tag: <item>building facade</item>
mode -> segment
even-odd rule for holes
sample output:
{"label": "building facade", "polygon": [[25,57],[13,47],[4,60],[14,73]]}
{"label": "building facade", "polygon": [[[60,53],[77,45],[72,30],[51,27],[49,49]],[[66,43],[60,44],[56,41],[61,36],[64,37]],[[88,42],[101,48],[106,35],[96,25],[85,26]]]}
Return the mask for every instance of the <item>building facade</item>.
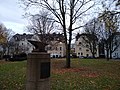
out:
{"label": "building facade", "polygon": [[[90,49],[89,48],[89,44],[84,42],[83,36],[82,35],[78,35],[80,36],[77,36],[75,43],[75,52],[77,56],[77,57],[81,58],[85,58],[83,57],[88,58],[92,58],[93,57]],[[96,46],[96,50],[95,57],[99,57],[98,46]],[[85,36],[84,38],[86,38]]]}
{"label": "building facade", "polygon": [[[10,42],[13,44],[10,51],[11,54],[16,54],[23,53],[23,52],[27,54],[32,52],[32,51],[35,47],[29,42],[27,41],[30,40],[34,40],[32,41],[36,40],[34,41],[40,41],[38,36],[31,34],[17,34],[12,37]],[[45,49],[46,49],[47,52],[50,53],[51,57],[56,57],[54,58],[60,57],[64,57],[66,53],[65,50],[65,46],[64,39],[62,34],[60,34],[52,33],[54,34],[46,35],[46,40],[49,40],[48,44]]]}
{"label": "building facade", "polygon": [[33,35],[29,34],[17,34],[15,35],[11,38],[10,42],[12,45],[10,48],[9,52],[11,53],[9,54],[14,54],[27,53],[25,54],[31,53],[34,48],[34,46],[29,42],[27,41],[32,38]]}
{"label": "building facade", "polygon": [[[120,59],[120,32],[116,32],[112,42],[111,44],[112,48],[112,53],[113,51],[112,55],[112,58],[115,59]],[[105,56],[106,54],[106,49],[105,51]]]}
{"label": "building facade", "polygon": [[53,58],[55,58],[64,57],[66,55],[65,48],[65,43],[57,41],[52,41],[52,44],[48,45],[46,48],[47,52],[51,54],[49,55]]}

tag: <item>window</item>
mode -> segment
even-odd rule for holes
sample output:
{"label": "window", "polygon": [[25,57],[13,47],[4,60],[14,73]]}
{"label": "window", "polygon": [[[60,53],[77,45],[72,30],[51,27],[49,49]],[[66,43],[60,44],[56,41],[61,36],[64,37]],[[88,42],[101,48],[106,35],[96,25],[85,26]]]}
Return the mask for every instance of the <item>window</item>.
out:
{"label": "window", "polygon": [[118,51],[118,48],[115,50]]}
{"label": "window", "polygon": [[49,47],[50,51],[52,48],[53,47]]}
{"label": "window", "polygon": [[86,54],[86,57],[89,57],[89,54]]}
{"label": "window", "polygon": [[77,54],[80,55],[80,53]]}
{"label": "window", "polygon": [[84,41],[85,38],[86,37],[82,37]]}
{"label": "window", "polygon": [[60,54],[59,57],[62,57]]}
{"label": "window", "polygon": [[98,54],[96,52],[93,54]]}
{"label": "window", "polygon": [[79,44],[82,44],[80,41]]}
{"label": "window", "polygon": [[82,50],[82,48],[79,48],[79,50]]}
{"label": "window", "polygon": [[90,47],[88,46],[90,45],[86,45],[86,48]]}
{"label": "window", "polygon": [[81,53],[81,57],[83,55],[82,51]]}
{"label": "window", "polygon": [[86,49],[86,53],[87,52],[90,50]]}
{"label": "window", "polygon": [[16,40],[18,40],[17,36],[15,39]]}
{"label": "window", "polygon": [[56,49],[57,51],[57,46]]}
{"label": "window", "polygon": [[60,50],[62,50],[62,47],[60,47]]}
{"label": "window", "polygon": [[51,47],[48,47],[45,49],[50,50],[51,50]]}

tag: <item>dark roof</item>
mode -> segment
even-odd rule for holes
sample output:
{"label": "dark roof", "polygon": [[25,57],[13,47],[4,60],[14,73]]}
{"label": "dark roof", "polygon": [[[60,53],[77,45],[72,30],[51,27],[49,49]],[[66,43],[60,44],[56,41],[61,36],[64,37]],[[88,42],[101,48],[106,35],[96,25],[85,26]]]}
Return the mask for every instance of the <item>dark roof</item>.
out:
{"label": "dark roof", "polygon": [[23,33],[25,34],[16,34],[12,37],[16,40],[14,41],[19,41],[25,39],[26,38],[27,39],[31,39],[33,35],[34,34],[27,34]]}
{"label": "dark roof", "polygon": [[81,34],[78,33],[76,36],[76,42],[80,37],[84,36],[87,36],[91,38],[92,40],[92,38],[96,38],[97,40],[97,36],[96,36],[92,34],[83,33]]}
{"label": "dark roof", "polygon": [[[54,33],[52,34],[44,34],[45,41],[46,39],[47,41],[50,40],[48,41],[58,40],[62,42],[64,42],[64,36],[63,35],[59,33],[59,34]],[[13,37],[15,41],[20,41],[25,39],[29,40],[36,34],[17,34],[13,36]],[[40,37],[43,37],[41,36],[43,35],[39,34]]]}

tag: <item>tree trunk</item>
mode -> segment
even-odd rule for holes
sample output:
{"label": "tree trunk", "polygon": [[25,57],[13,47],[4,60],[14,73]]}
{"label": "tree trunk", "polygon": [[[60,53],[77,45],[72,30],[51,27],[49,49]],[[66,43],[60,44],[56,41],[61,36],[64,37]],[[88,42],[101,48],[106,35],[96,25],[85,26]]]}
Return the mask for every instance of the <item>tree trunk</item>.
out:
{"label": "tree trunk", "polygon": [[66,68],[70,68],[71,67],[70,64],[71,63],[70,60],[70,47],[68,43],[66,46]]}
{"label": "tree trunk", "polygon": [[95,57],[95,47],[96,49],[95,45],[95,41],[93,44],[93,50],[92,55],[94,59]]}
{"label": "tree trunk", "polygon": [[112,59],[112,46],[111,48],[112,40],[111,42],[112,39],[110,37],[109,45],[109,49],[110,53],[109,51],[110,59]]}
{"label": "tree trunk", "polygon": [[[66,68],[70,68],[71,66],[71,59],[70,54],[71,46],[72,34],[72,29],[70,27],[69,34],[69,41],[67,45],[66,43]],[[71,27],[72,27],[72,26],[71,25]]]}
{"label": "tree trunk", "polygon": [[93,51],[92,56],[94,59],[95,57],[95,53]]}
{"label": "tree trunk", "polygon": [[112,59],[112,51],[110,49],[110,59]]}
{"label": "tree trunk", "polygon": [[71,48],[72,34],[72,30],[73,20],[72,22],[73,18],[74,8],[74,2],[76,1],[72,0],[71,0],[70,7],[70,20],[69,33],[68,44],[65,45],[67,45],[66,50],[66,68],[70,68],[71,66],[70,67],[71,63],[71,61],[70,58],[71,60],[70,53]]}
{"label": "tree trunk", "polygon": [[106,50],[107,57],[107,61],[109,61],[109,49]]}

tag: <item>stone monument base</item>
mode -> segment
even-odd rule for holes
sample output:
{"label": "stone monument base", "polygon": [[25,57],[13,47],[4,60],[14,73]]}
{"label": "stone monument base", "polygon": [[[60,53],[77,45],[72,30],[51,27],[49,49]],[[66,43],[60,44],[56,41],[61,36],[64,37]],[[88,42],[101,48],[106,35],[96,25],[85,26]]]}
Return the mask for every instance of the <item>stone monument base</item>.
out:
{"label": "stone monument base", "polygon": [[33,52],[28,55],[27,66],[27,81],[26,90],[50,90],[50,77],[49,79],[50,75],[50,55],[48,53],[44,52]]}
{"label": "stone monument base", "polygon": [[26,86],[26,90],[50,90],[50,80],[48,79],[44,79],[46,80],[38,81],[37,83],[30,81],[28,82]]}

